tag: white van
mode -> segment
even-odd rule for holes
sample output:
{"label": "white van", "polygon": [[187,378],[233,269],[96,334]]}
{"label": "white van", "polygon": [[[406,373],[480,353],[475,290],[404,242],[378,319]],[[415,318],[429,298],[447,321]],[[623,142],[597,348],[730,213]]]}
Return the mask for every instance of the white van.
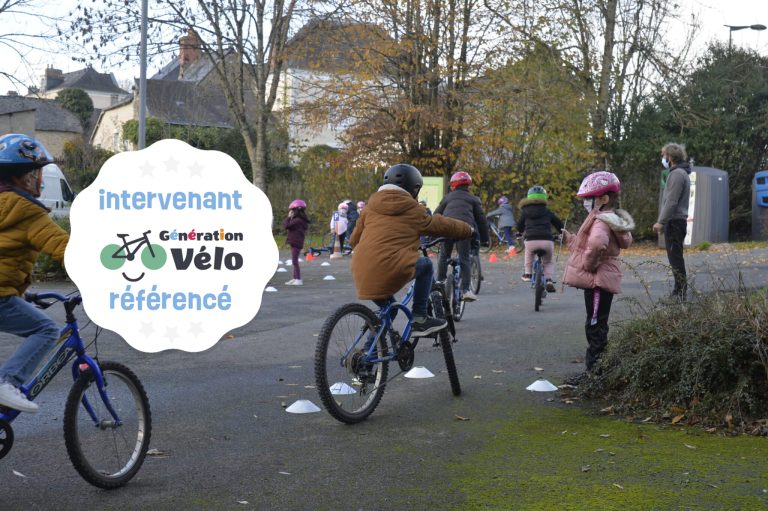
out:
{"label": "white van", "polygon": [[75,195],[72,191],[61,169],[55,164],[50,164],[43,167],[43,175],[41,195],[38,199],[46,206],[52,210],[51,216],[68,216],[71,204]]}

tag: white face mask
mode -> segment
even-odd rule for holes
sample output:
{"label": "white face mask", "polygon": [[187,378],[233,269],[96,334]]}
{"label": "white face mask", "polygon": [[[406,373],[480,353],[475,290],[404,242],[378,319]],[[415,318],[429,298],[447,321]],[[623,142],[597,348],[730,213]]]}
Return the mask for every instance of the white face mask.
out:
{"label": "white face mask", "polygon": [[661,160],[661,162],[663,166],[665,169],[669,169],[670,165],[669,162],[666,157],[662,157]]}
{"label": "white face mask", "polygon": [[591,212],[594,206],[594,198],[587,198],[583,200],[583,205],[587,212]]}

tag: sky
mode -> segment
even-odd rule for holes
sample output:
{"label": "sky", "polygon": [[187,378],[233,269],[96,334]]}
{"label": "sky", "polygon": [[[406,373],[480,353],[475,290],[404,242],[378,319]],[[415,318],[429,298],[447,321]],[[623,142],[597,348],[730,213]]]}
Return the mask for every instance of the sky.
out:
{"label": "sky", "polygon": [[[727,42],[730,32],[733,45],[749,48],[768,56],[768,31],[741,30],[731,32],[725,25],[745,25],[762,24],[768,26],[768,0],[677,0],[685,19],[690,19],[691,14],[698,16],[701,24],[694,43],[694,52],[702,50],[712,39]],[[42,51],[19,48],[26,56],[27,63],[23,63],[19,57],[7,48],[0,46],[0,70],[15,75],[23,84],[14,83],[0,75],[0,96],[14,90],[25,95],[27,85],[39,86],[41,77],[46,67],[52,66],[67,72],[83,69],[84,64],[72,61],[68,55],[47,48]],[[29,33],[55,33],[55,19],[75,7],[80,0],[33,0],[34,4],[27,14],[15,16],[0,14],[0,35],[22,31]],[[112,70],[121,85],[131,83],[139,74],[138,66],[133,65]],[[149,65],[148,76],[153,75],[160,65]],[[99,71],[105,72],[97,61],[92,66]]]}

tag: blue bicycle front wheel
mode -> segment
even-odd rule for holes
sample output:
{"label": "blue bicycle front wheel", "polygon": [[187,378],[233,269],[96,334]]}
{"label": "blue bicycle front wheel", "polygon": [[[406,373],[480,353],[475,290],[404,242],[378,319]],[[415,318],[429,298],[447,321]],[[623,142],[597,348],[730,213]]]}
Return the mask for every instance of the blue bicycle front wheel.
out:
{"label": "blue bicycle front wheel", "polygon": [[[319,334],[315,352],[315,374],[316,384],[321,401],[330,414],[339,421],[349,424],[360,422],[368,417],[378,405],[384,393],[388,371],[387,348],[385,334],[376,340],[379,318],[367,307],[358,303],[350,303],[339,308],[326,320]],[[370,362],[369,347],[376,342],[372,355],[380,361],[375,363]]]}
{"label": "blue bicycle front wheel", "polygon": [[85,480],[99,488],[112,489],[122,486],[135,476],[144,461],[151,437],[151,415],[147,395],[137,376],[127,367],[119,363],[104,361],[100,365],[104,378],[108,402],[119,417],[119,422],[115,421],[100,394],[91,368],[82,372],[70,391],[65,407],[64,422],[64,434],[67,451],[74,467]]}

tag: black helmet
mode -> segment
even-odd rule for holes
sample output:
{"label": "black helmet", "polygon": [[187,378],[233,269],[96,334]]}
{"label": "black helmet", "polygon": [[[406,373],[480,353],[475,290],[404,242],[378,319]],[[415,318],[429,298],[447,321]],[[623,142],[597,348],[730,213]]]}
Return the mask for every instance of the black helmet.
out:
{"label": "black helmet", "polygon": [[396,164],[388,169],[384,175],[384,184],[393,184],[405,190],[414,198],[416,198],[423,184],[422,176],[417,168],[408,164]]}

